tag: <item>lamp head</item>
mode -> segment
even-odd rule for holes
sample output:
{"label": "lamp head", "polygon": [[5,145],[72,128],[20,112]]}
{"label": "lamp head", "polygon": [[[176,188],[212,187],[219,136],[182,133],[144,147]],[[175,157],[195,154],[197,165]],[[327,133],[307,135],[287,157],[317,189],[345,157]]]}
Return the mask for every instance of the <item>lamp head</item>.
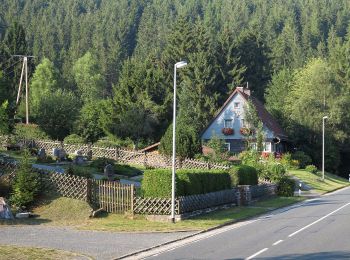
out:
{"label": "lamp head", "polygon": [[176,68],[182,68],[186,66],[187,64],[187,62],[185,61],[179,61],[181,62],[177,62],[175,65]]}
{"label": "lamp head", "polygon": [[323,116],[323,119],[328,119],[328,116]]}

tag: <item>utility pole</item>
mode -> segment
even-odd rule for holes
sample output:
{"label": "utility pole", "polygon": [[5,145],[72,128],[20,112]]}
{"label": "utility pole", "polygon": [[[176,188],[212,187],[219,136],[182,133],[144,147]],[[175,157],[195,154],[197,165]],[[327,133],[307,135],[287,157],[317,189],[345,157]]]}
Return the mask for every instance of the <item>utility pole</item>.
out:
{"label": "utility pole", "polygon": [[11,55],[14,57],[18,57],[22,58],[23,56],[23,61],[20,79],[18,93],[17,95],[16,106],[17,104],[18,106],[20,97],[22,84],[24,71],[25,71],[25,80],[26,94],[25,98],[26,104],[26,124],[29,124],[29,94],[28,75],[28,58],[33,58],[36,56],[18,55]]}

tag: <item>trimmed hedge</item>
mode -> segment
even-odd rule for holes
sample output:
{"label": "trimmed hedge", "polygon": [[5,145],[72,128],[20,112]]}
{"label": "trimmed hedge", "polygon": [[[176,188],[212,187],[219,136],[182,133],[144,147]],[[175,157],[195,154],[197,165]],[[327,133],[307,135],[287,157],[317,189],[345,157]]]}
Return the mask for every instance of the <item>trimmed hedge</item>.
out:
{"label": "trimmed hedge", "polygon": [[[230,181],[230,177],[228,171],[214,170],[176,170],[176,196],[184,196],[189,195],[202,194],[231,188]],[[171,198],[171,170],[165,169],[158,169],[154,170],[145,170],[141,188],[144,197],[152,197]]]}
{"label": "trimmed hedge", "polygon": [[230,171],[231,182],[231,186],[244,185],[257,185],[258,183],[258,175],[257,171],[254,167],[246,165],[239,165],[241,166],[236,166],[231,168]]}

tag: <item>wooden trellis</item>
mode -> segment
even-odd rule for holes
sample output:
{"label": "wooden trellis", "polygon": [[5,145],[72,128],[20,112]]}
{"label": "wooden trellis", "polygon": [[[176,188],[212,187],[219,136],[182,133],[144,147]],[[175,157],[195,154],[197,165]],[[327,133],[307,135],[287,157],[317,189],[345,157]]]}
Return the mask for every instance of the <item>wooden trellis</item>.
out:
{"label": "wooden trellis", "polygon": [[48,173],[43,173],[43,177],[49,180],[49,185],[53,188],[62,196],[81,200],[88,201],[89,185],[89,180],[85,178],[77,176],[73,176],[65,174],[59,173],[52,172]]}

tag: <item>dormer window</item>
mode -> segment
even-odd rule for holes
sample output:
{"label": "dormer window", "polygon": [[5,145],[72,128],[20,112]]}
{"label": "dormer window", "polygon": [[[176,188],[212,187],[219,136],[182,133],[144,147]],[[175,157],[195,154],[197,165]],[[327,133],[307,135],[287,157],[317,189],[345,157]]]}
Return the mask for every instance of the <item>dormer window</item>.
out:
{"label": "dormer window", "polygon": [[238,102],[234,102],[234,107],[235,109],[239,108],[240,103]]}
{"label": "dormer window", "polygon": [[224,128],[233,128],[233,119],[225,119],[224,122]]}

